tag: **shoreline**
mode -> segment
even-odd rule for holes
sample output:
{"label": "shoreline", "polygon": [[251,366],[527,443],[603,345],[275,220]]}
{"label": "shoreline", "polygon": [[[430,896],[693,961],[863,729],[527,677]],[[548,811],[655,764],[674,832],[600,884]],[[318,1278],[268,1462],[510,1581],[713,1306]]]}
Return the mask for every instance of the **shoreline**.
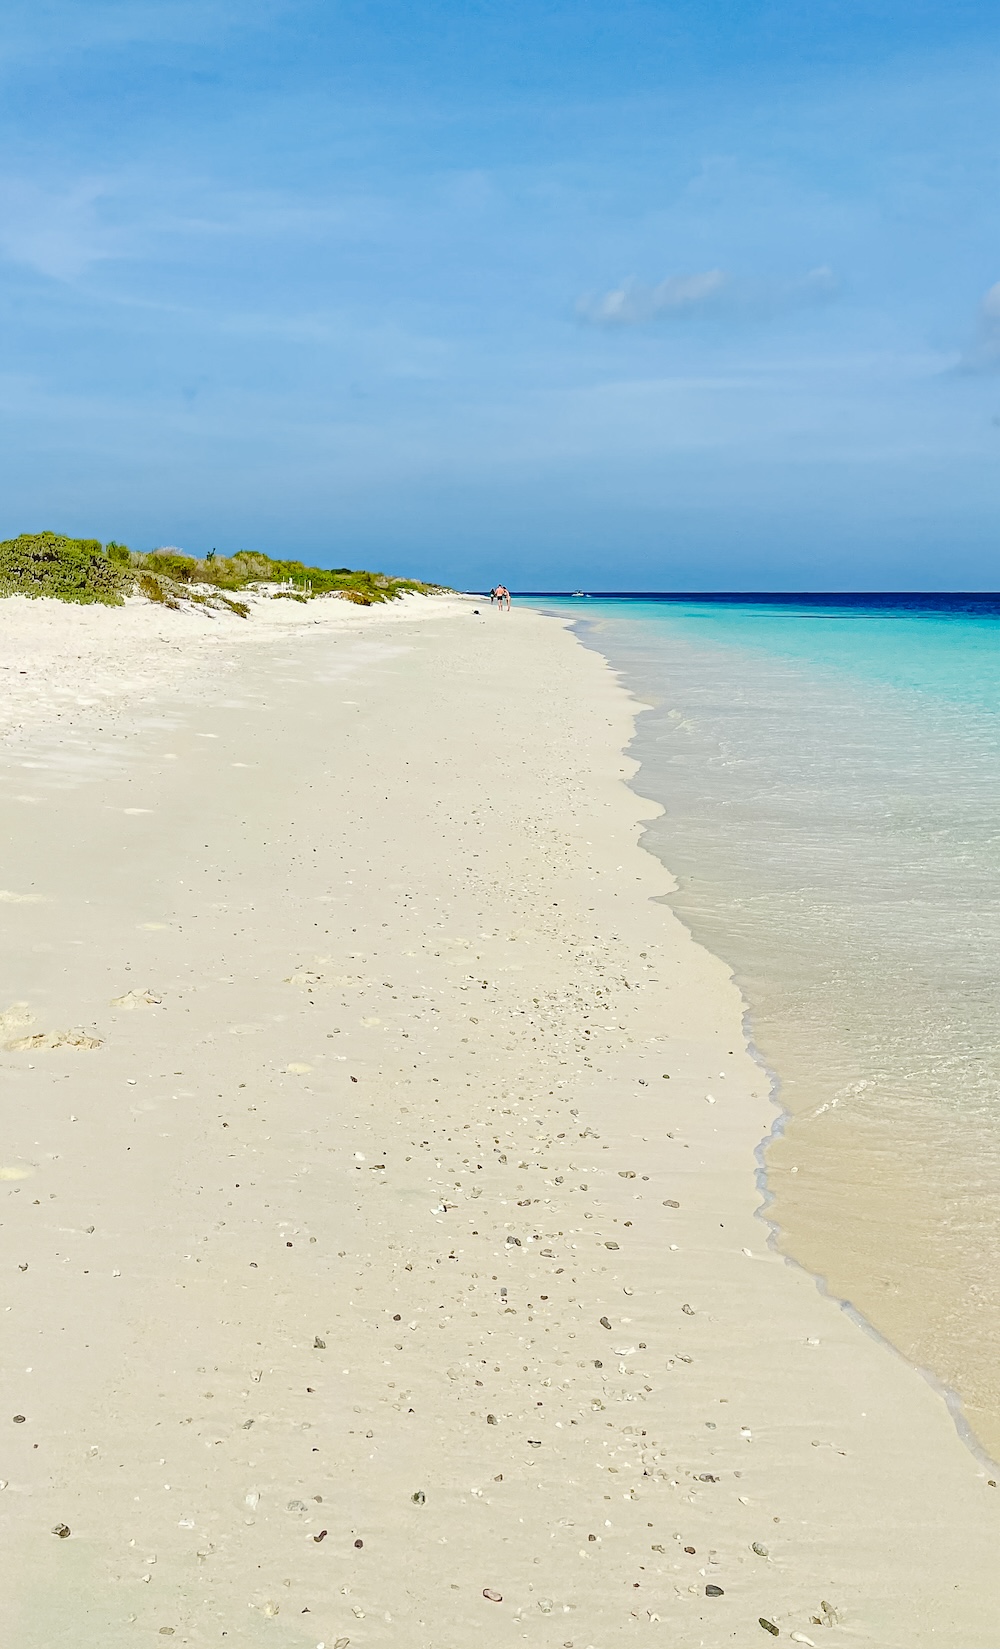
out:
{"label": "shoreline", "polygon": [[[864,1312],[833,1286],[829,1279],[780,1245],[789,1237],[778,1218],[768,1213],[779,1198],[768,1179],[767,1151],[774,1141],[782,1137],[796,1115],[781,1099],[781,1073],[771,1068],[754,1040],[752,1022],[753,1008],[731,966],[719,957],[729,973],[742,1005],[742,1035],[747,1054],[758,1066],[768,1086],[770,1100],[776,1115],[754,1150],[755,1184],[762,1200],[757,1215],[768,1231],[767,1242],[774,1255],[812,1281],[821,1297],[842,1312],[863,1332],[895,1359],[920,1376],[948,1410],[960,1441],[986,1473],[1000,1475],[1000,1462],[980,1439],[967,1416],[961,1393],[940,1377],[932,1368],[907,1355]],[[627,684],[625,669],[615,664],[600,646],[578,634],[580,644],[600,657],[635,707],[633,735],[625,749],[637,767],[627,783],[630,790],[641,801],[661,812],[661,804],[643,792],[641,758],[630,753],[639,736],[638,719],[648,708],[638,692]],[[548,612],[575,635],[584,618]],[[671,876],[670,868],[646,842],[644,832],[637,843]],[[674,914],[696,945],[708,949],[680,914]]]}
{"label": "shoreline", "polygon": [[[671,877],[640,839],[652,807],[632,791],[635,702],[605,660],[556,619],[523,609],[504,619],[457,598],[392,624],[294,625],[228,649],[237,619],[130,702],[121,692],[90,762],[65,753],[93,735],[95,709],[50,695],[44,724],[26,719],[4,764],[0,801],[10,817],[4,969],[39,1034],[80,1026],[102,1046],[5,1050],[5,1167],[26,1173],[0,1186],[7,1238],[5,1394],[17,1424],[0,1465],[0,1537],[18,1582],[18,1643],[48,1649],[72,1619],[81,1649],[173,1637],[177,1643],[462,1645],[484,1629],[495,1642],[604,1646],[665,1626],[680,1647],[763,1641],[762,1619],[795,1640],[994,1649],[1000,1611],[983,1589],[1000,1528],[1000,1499],[920,1372],[863,1331],[767,1242],[753,1162],[772,1103],[744,1038],[743,1000],[727,967],[698,944],[666,903]],[[16,802],[21,756],[31,756],[34,802]],[[49,739],[61,704],[64,745]]]}
{"label": "shoreline", "polygon": [[[675,853],[686,879],[672,906],[698,940],[727,961],[748,1008],[748,1040],[758,1040],[764,1067],[780,1071],[779,1118],[765,1139],[767,1182],[779,1251],[814,1277],[876,1336],[917,1370],[947,1402],[966,1446],[995,1472],[1000,1459],[996,1396],[988,1354],[993,1340],[989,1311],[976,1314],[979,1295],[988,1297],[989,1250],[982,1246],[991,1198],[991,1179],[978,1183],[972,1151],[939,1155],[928,1149],[928,1125],[942,1124],[930,1079],[924,1116],[908,1128],[905,1107],[882,1115],[880,1130],[859,1105],[851,1117],[837,1107],[871,1084],[848,1079],[886,1075],[893,1094],[893,1059],[883,1067],[870,1037],[859,1045],[823,1026],[850,1026],[850,988],[819,1001],[818,981],[827,969],[819,941],[825,912],[819,890],[805,888],[801,918],[803,979],[812,985],[811,1018],[798,1023],[785,952],[797,939],[786,900],[792,885],[754,858],[768,840],[763,816],[754,835],[740,811],[749,794],[737,775],[728,802],[734,819],[728,836],[690,812],[691,797],[701,795],[710,809],[726,799],[702,765],[710,750],[668,756],[659,743],[682,705],[686,714],[707,713],[711,748],[725,733],[723,705],[735,684],[723,661],[713,700],[704,696],[709,670],[686,675],[683,655],[672,666],[627,637],[629,626],[574,619],[584,643],[610,659],[632,691],[660,707],[639,719],[632,751],[642,765],[634,788],[668,805],[674,817],[671,832],[654,823],[643,844],[666,864]],[[882,1001],[886,1035],[896,1042],[895,1098],[915,1074],[898,1044],[906,1023]],[[816,852],[833,851],[825,809],[836,818],[837,796],[814,797]],[[913,974],[934,978],[926,935],[911,932]],[[954,1234],[942,1212],[967,1183],[969,1227],[957,1218]],[[728,759],[746,765],[749,729],[737,720]],[[764,671],[759,716],[774,710],[775,683]],[[904,940],[882,958],[905,978]],[[887,844],[892,862],[904,865],[908,843],[894,839]],[[765,740],[772,784],[782,785],[773,765],[777,750]],[[808,1131],[828,1111],[825,1138]],[[800,878],[809,878],[809,867],[800,856],[795,862]],[[894,1173],[885,1155],[895,1151],[899,1165]],[[756,792],[766,794],[768,780],[757,777]],[[822,670],[816,685],[822,715]],[[806,935],[815,927],[814,956]],[[977,1062],[970,1047],[966,1071]],[[990,1134],[980,1142],[989,1155]]]}

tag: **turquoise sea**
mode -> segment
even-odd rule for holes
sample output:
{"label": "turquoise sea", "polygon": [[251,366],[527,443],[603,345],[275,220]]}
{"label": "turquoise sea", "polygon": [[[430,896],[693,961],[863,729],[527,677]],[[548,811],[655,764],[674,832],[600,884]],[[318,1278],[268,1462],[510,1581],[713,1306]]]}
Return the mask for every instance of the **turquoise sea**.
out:
{"label": "turquoise sea", "polygon": [[1000,804],[1000,597],[922,596],[531,598],[532,604],[572,616],[582,642],[602,653],[648,710],[640,716],[632,754],[641,764],[633,788],[664,806],[643,842],[679,879],[672,905],[699,940],[730,964],[747,1003],[749,1035],[773,1075],[783,1116],[762,1157],[779,1246],[821,1278],[903,1353],[955,1391],[982,1446],[1000,1458]]}

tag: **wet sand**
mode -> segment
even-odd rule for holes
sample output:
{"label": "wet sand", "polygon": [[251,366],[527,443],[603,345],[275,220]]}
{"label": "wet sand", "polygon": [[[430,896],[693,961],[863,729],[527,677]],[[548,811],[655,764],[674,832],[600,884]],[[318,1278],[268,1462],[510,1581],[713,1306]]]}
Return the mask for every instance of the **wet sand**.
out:
{"label": "wet sand", "polygon": [[646,1639],[680,1645],[759,1644],[774,1633],[798,1642],[989,1648],[1000,1641],[1000,1605],[991,1579],[1000,1528],[1000,1489],[961,1441],[941,1396],[769,1247],[753,1155],[775,1119],[765,1080],[742,1043],[741,1000],[726,971],[659,902],[669,877],[636,843],[650,811],[624,786],[634,707],[609,670],[553,618],[446,600],[373,613],[311,608],[268,626],[171,614],[119,613],[0,603],[7,664],[28,670],[2,763],[3,857],[3,1385],[0,1511],[11,1641],[26,1649],[159,1643],[306,1646],[529,1644],[589,1649]]}

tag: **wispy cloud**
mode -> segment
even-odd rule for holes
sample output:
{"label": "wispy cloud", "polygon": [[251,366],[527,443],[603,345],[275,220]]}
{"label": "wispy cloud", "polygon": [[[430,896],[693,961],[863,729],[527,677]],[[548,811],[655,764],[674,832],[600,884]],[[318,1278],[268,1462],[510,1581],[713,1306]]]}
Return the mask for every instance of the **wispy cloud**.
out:
{"label": "wispy cloud", "polygon": [[1000,281],[989,288],[981,301],[975,337],[972,342],[959,359],[958,370],[964,373],[995,373],[1000,371]]}
{"label": "wispy cloud", "polygon": [[267,27],[295,11],[295,0],[89,0],[83,5],[61,0],[6,0],[0,20],[0,69],[42,57],[50,62],[87,50],[106,52],[138,45],[171,43],[202,44]]}
{"label": "wispy cloud", "polygon": [[98,205],[108,192],[106,185],[96,180],[85,180],[64,191],[47,190],[21,180],[0,180],[0,256],[10,262],[19,263],[57,280],[73,280],[96,261],[116,255],[109,232],[100,223]]}
{"label": "wispy cloud", "polygon": [[577,305],[577,314],[584,322],[609,328],[646,325],[662,317],[725,312],[749,316],[773,313],[833,299],[840,289],[832,269],[822,266],[793,281],[757,281],[742,279],[719,269],[669,277],[653,285],[631,279],[602,294],[582,296]]}

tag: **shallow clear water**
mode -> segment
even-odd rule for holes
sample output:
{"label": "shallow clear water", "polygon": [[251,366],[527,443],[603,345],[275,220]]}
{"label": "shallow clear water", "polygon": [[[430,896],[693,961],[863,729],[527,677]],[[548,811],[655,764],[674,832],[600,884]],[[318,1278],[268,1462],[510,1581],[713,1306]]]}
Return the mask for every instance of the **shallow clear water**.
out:
{"label": "shallow clear water", "polygon": [[651,709],[640,718],[633,753],[642,764],[633,785],[666,808],[644,840],[680,880],[673,906],[699,939],[730,963],[747,1000],[753,1039],[778,1079],[788,1126],[767,1147],[766,1168],[782,1247],[850,1301],[902,1352],[955,1389],[983,1446],[1000,1457],[1000,767],[1000,604],[851,598],[836,602],[536,601],[574,616],[583,640],[604,654]]}

